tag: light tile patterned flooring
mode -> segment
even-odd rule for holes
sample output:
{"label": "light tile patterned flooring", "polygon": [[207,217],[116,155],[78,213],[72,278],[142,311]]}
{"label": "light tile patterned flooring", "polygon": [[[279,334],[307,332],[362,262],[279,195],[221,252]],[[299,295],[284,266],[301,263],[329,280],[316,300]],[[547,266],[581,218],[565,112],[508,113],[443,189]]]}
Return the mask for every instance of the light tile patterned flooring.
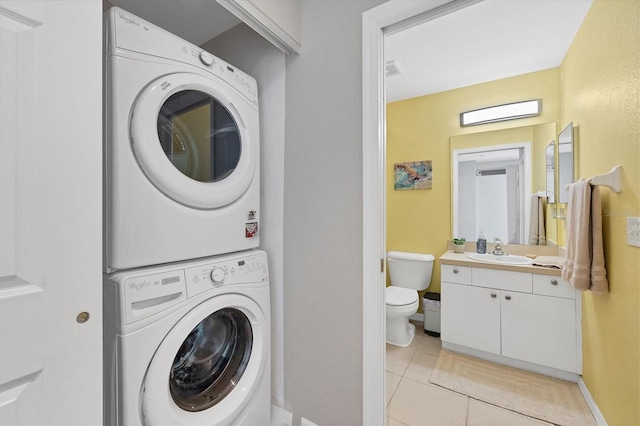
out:
{"label": "light tile patterned flooring", "polygon": [[441,339],[424,334],[422,322],[413,322],[416,327],[416,335],[410,345],[404,348],[386,344],[386,383],[387,419],[388,426],[449,425],[550,425],[545,422],[518,414],[444,389],[429,383],[428,380],[436,364],[441,347]]}

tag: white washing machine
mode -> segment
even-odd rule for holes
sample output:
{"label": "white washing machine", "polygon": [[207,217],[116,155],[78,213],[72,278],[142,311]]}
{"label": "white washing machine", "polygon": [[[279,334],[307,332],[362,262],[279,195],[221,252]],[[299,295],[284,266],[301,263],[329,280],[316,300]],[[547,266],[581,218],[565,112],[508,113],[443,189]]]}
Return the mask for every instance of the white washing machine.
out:
{"label": "white washing machine", "polygon": [[251,249],[259,246],[259,212],[260,190],[259,167],[259,114],[256,80],[216,57],[170,33],[119,8],[112,8],[106,13],[105,126],[105,230],[106,236],[105,272],[110,272]]}
{"label": "white washing machine", "polygon": [[270,307],[267,257],[263,251],[250,251],[242,253],[116,273],[106,277],[104,285],[105,397],[105,425],[268,425],[270,421]]}

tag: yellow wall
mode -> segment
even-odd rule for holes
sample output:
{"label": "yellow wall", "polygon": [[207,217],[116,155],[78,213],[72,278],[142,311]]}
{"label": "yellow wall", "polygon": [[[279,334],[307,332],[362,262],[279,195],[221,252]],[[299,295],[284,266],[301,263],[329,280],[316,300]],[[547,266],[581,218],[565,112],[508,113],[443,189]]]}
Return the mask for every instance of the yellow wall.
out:
{"label": "yellow wall", "polygon": [[[560,68],[543,71],[393,103],[387,104],[387,175],[386,179],[387,207],[387,250],[413,251],[433,254],[437,258],[447,250],[447,242],[451,237],[451,180],[450,137],[460,135],[548,123],[556,123],[560,116]],[[467,110],[530,99],[543,99],[543,111],[540,116],[500,123],[495,123],[474,127],[461,128],[459,124],[459,113]],[[393,190],[393,166],[395,162],[432,160],[433,176],[433,190]],[[436,261],[429,292],[440,292],[440,267]],[[543,154],[538,161],[545,163]],[[467,239],[476,239],[470,235]]]}
{"label": "yellow wall", "polygon": [[640,0],[595,0],[592,5],[561,67],[562,125],[573,122],[578,128],[577,176],[587,177],[607,172],[615,165],[622,165],[622,191],[618,195],[601,187],[606,264],[611,293],[597,296],[587,291],[583,298],[583,379],[609,425],[640,425],[640,248],[626,245],[626,216],[640,216]]}

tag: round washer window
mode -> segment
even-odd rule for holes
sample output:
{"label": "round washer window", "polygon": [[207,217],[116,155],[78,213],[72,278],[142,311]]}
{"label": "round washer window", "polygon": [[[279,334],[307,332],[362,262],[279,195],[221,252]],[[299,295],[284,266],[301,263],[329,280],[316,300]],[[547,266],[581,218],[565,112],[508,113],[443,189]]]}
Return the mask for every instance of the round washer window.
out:
{"label": "round washer window", "polygon": [[173,94],[163,104],[158,114],[157,129],[160,143],[164,152],[175,167],[189,178],[202,182],[216,182],[224,179],[232,173],[239,163],[241,152],[240,132],[232,115],[218,100],[206,93],[196,90],[184,90]]}
{"label": "round washer window", "polygon": [[175,403],[184,410],[192,412],[206,410],[221,401],[233,390],[245,371],[251,354],[253,339],[251,323],[245,314],[235,308],[224,308],[210,315],[198,324],[184,341],[174,359],[169,378],[170,392]]}

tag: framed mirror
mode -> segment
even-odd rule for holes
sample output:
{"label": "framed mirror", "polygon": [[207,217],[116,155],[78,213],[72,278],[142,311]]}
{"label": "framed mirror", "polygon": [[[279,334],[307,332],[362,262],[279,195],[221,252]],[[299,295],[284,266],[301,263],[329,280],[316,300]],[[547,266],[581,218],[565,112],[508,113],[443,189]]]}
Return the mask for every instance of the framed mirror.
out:
{"label": "framed mirror", "polygon": [[478,147],[453,151],[453,173],[454,205],[453,229],[454,235],[469,235],[471,240],[482,232],[492,241],[499,238],[503,242],[513,244],[525,244],[525,231],[528,225],[528,218],[524,213],[528,211],[527,203],[529,199],[524,194],[531,194],[531,146],[529,142],[518,143]]}
{"label": "framed mirror", "polygon": [[573,154],[574,150],[573,123],[569,123],[560,133],[558,136],[558,174],[558,199],[559,203],[568,203],[568,191],[566,188],[567,185],[574,182],[574,158]]}
{"label": "framed mirror", "polygon": [[[491,243],[497,236],[506,244],[529,244],[531,201],[533,196],[546,191],[546,149],[550,141],[555,140],[558,133],[555,122],[545,123],[454,135],[450,136],[452,227],[451,232],[452,238],[465,238],[470,242],[475,241],[481,230]],[[547,240],[556,241],[556,219],[553,215],[548,201],[545,211]],[[512,155],[510,159],[498,156]],[[494,198],[498,194],[502,196],[499,200]]]}
{"label": "framed mirror", "polygon": [[555,141],[553,141],[545,148],[545,158],[546,180],[546,193],[547,203],[551,204],[555,203]]}

